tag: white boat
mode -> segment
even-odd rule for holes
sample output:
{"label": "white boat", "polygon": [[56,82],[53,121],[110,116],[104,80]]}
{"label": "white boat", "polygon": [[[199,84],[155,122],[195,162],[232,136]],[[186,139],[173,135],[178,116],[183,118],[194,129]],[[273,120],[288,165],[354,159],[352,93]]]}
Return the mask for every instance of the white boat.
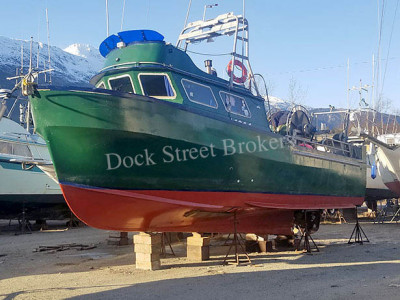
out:
{"label": "white boat", "polygon": [[388,135],[381,135],[376,138],[366,135],[364,136],[375,145],[374,151],[374,155],[378,172],[381,177],[384,184],[387,187],[396,195],[394,196],[400,197],[400,134],[392,134]]}
{"label": "white boat", "polygon": [[367,178],[366,195],[366,199],[367,203],[370,201],[374,201],[378,200],[389,199],[396,197],[397,195],[386,186],[383,180],[382,174],[385,174],[380,166],[379,161],[376,161],[376,152],[371,154],[367,154],[366,160],[367,164]]}
{"label": "white boat", "polygon": [[0,120],[0,217],[10,217],[22,212],[23,205],[28,211],[58,206],[67,208],[59,185],[42,171],[38,167],[40,164],[51,168],[52,164],[51,159],[45,142],[39,137],[26,131],[21,125],[3,116]]}
{"label": "white boat", "polygon": [[381,172],[383,181],[388,188],[394,192],[400,197],[400,140],[396,136],[400,137],[400,134],[395,135],[391,134],[392,135],[384,135],[378,136],[378,140],[382,142],[382,143],[378,145],[376,155],[378,161],[379,171]]}

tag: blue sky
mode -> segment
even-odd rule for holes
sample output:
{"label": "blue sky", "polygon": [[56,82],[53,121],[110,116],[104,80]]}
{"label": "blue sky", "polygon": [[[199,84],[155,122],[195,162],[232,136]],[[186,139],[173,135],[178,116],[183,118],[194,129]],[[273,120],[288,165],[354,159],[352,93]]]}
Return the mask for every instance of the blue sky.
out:
{"label": "blue sky", "polygon": [[[289,98],[289,82],[296,82],[302,103],[311,106],[326,107],[330,104],[339,107],[347,107],[347,81],[346,62],[350,59],[350,86],[358,85],[361,78],[364,84],[372,85],[372,54],[377,60],[378,38],[378,1],[382,6],[382,0],[338,0],[334,1],[308,0],[299,1],[291,0],[246,0],[246,15],[250,25],[250,57],[253,71],[264,75],[270,87],[270,94],[285,99]],[[64,48],[73,43],[86,43],[97,47],[106,36],[105,0],[0,0],[2,11],[0,22],[0,35],[12,38],[27,39],[31,36],[46,43],[45,7],[49,9],[50,29],[50,44]],[[185,19],[188,0],[126,0],[124,30],[149,28],[156,30],[164,35],[166,41],[175,44]],[[381,75],[380,88],[384,77],[383,97],[391,101],[392,111],[400,108],[400,7],[393,26],[394,13],[399,0],[385,0],[381,47]],[[242,0],[193,0],[189,22],[202,18],[204,5],[218,3],[219,5],[207,11],[207,19],[223,13],[232,11],[238,14],[242,13]],[[110,34],[120,31],[123,0],[109,0]],[[232,45],[226,40],[193,47],[193,51],[212,53],[226,53],[231,51]],[[224,69],[230,57],[212,57],[219,75],[224,76]],[[358,92],[350,92],[350,103],[352,107],[358,106]],[[193,55],[194,60],[202,69],[205,56]],[[371,91],[363,96],[370,101]],[[390,49],[389,44],[392,27],[393,31]]]}

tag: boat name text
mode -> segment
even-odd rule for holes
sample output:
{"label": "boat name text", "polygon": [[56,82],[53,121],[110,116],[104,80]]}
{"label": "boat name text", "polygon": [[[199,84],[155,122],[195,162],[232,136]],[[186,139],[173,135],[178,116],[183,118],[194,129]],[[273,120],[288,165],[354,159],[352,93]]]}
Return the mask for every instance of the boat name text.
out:
{"label": "boat name text", "polygon": [[105,154],[106,158],[107,168],[106,170],[115,170],[121,168],[121,167],[129,169],[135,166],[139,167],[144,166],[153,166],[162,163],[185,162],[185,161],[201,159],[214,158],[218,156],[229,156],[237,154],[252,154],[258,152],[266,152],[270,150],[276,150],[284,147],[284,138],[271,138],[267,140],[263,139],[258,135],[255,140],[244,142],[236,142],[232,139],[222,139],[219,147],[217,147],[212,143],[208,146],[195,147],[183,149],[169,145],[164,146],[161,150],[162,154],[162,157],[158,158],[155,152],[151,152],[147,149],[144,149],[143,152],[132,155],[123,155],[116,153],[109,153]]}

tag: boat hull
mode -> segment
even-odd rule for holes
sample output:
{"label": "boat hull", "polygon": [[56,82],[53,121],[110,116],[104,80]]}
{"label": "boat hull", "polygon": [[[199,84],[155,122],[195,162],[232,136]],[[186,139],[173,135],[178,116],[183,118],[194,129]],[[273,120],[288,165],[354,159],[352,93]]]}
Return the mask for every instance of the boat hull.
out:
{"label": "boat hull", "polygon": [[393,198],[397,196],[397,194],[384,183],[382,179],[381,171],[377,172],[376,173],[374,177],[375,178],[372,178],[371,173],[371,168],[369,165],[367,168],[367,186],[366,190],[365,199],[367,201],[374,201]]}
{"label": "boat hull", "polygon": [[[211,192],[144,191],[133,191],[107,190],[77,187],[69,185],[61,185],[62,189],[68,200],[68,204],[73,212],[90,226],[109,230],[171,232],[233,232],[233,211],[221,205],[212,205],[204,203],[204,198],[213,203],[223,199],[230,199],[237,200],[234,195],[223,195]],[[285,209],[261,209],[247,205],[237,207],[238,230],[242,232],[292,234],[292,230],[294,219],[293,211]],[[242,195],[242,199],[248,199]]]}
{"label": "boat hull", "polygon": [[[238,231],[245,232],[280,234],[291,234],[294,224],[294,211],[305,209],[316,210],[323,208],[332,208],[330,197],[316,196],[286,195],[251,193],[225,192],[172,191],[160,190],[126,190],[104,189],[60,184],[72,211],[81,219],[91,226],[111,230],[142,231],[162,231],[233,232],[232,212],[237,211],[238,221]],[[354,206],[349,202],[361,203],[364,199],[358,198],[336,197],[335,203],[338,207],[349,208]]]}
{"label": "boat hull", "polygon": [[59,186],[43,172],[39,170],[36,166],[29,169],[23,169],[20,163],[5,161],[0,161],[0,218],[13,218],[20,215],[24,209],[28,218],[58,218],[67,216],[69,211]]}
{"label": "boat hull", "polygon": [[[242,230],[250,232],[286,233],[292,229],[294,210],[349,207],[363,203],[365,189],[365,165],[356,160],[328,153],[322,154],[315,150],[291,145],[282,136],[220,119],[216,116],[210,117],[203,113],[190,111],[177,105],[138,95],[76,91],[47,91],[40,91],[31,98],[36,129],[47,142],[64,195],[73,212],[86,223],[99,228],[129,231],[232,231],[232,216],[228,214],[225,219],[219,215],[237,210],[241,215]],[[147,197],[159,197],[157,201]],[[210,217],[203,218],[204,213]]]}
{"label": "boat hull", "polygon": [[376,155],[379,162],[378,165],[379,170],[382,175],[382,179],[385,185],[400,198],[400,148],[394,149],[394,150],[387,148],[383,146],[378,146]]}

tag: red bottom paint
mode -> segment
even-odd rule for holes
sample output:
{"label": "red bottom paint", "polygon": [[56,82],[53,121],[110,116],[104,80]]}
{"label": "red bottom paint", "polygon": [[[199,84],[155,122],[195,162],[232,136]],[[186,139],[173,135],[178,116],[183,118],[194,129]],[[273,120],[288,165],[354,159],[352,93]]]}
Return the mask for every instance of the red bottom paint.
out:
{"label": "red bottom paint", "polygon": [[238,232],[266,234],[292,234],[295,210],[302,209],[349,208],[362,204],[364,197],[346,197],[282,195],[230,192],[157,191],[151,190],[142,190],[138,191],[85,188],[62,184],[61,187],[68,204],[77,217],[89,225],[101,229],[121,231],[137,231],[166,232],[170,231],[187,232],[219,232],[224,233],[233,232],[233,211],[237,210]]}
{"label": "red bottom paint", "polygon": [[400,196],[400,181],[399,181],[395,180],[397,181],[391,182],[385,183],[385,184],[391,191],[395,193],[399,196]]}

